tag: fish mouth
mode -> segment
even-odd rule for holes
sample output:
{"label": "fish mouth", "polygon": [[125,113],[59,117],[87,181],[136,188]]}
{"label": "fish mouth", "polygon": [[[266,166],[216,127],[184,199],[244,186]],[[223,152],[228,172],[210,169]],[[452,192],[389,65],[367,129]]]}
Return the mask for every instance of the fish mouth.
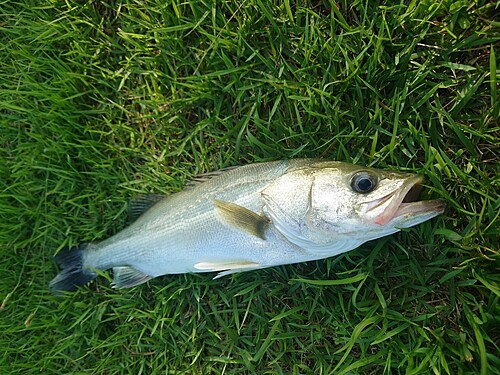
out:
{"label": "fish mouth", "polygon": [[381,214],[377,215],[374,220],[374,223],[382,226],[394,221],[398,227],[408,227],[427,220],[444,212],[446,205],[444,201],[439,199],[422,201],[418,199],[423,188],[424,176],[415,176],[408,179],[401,188],[390,194],[373,202],[373,207],[381,207],[385,206]]}

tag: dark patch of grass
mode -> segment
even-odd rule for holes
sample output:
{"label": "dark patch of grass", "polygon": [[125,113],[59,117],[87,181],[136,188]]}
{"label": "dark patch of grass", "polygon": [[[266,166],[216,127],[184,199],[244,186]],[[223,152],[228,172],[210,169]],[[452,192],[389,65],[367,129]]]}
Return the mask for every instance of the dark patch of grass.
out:
{"label": "dark patch of grass", "polygon": [[[1,327],[0,373],[21,373],[254,373],[498,373],[499,360],[499,181],[498,9],[492,2],[413,1],[408,5],[382,1],[310,1],[302,3],[250,0],[238,3],[125,1],[109,3],[103,1],[57,2],[13,1],[0,5],[0,177]],[[192,175],[231,165],[293,157],[321,157],[426,174],[430,195],[448,200],[447,214],[400,234],[369,243],[352,252],[327,260],[239,274],[217,281],[206,275],[167,276],[131,290],[112,291],[103,279],[62,300],[51,295],[46,285],[56,272],[51,257],[60,247],[105,238],[125,226],[127,201],[142,192],[177,192]]]}

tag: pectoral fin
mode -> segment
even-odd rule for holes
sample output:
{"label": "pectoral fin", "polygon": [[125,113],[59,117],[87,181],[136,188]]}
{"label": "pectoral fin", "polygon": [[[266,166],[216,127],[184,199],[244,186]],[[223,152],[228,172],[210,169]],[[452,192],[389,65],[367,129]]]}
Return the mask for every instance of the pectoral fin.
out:
{"label": "pectoral fin", "polygon": [[214,200],[213,202],[217,211],[223,219],[228,224],[250,234],[265,240],[264,234],[269,224],[269,220],[265,217],[258,214],[246,208],[234,203],[218,200]]}
{"label": "pectoral fin", "polygon": [[118,267],[113,267],[113,276],[112,288],[128,288],[136,286],[146,282],[154,277],[143,273],[131,267],[127,266],[122,266]]}

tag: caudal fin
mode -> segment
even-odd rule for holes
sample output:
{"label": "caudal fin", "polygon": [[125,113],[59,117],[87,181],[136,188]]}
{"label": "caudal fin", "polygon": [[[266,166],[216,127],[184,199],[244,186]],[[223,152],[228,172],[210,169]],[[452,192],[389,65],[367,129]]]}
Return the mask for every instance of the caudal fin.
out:
{"label": "caudal fin", "polygon": [[66,291],[74,291],[80,286],[84,285],[89,281],[95,278],[97,274],[90,270],[83,268],[83,252],[87,245],[82,245],[82,246],[71,248],[65,247],[58,252],[54,257],[55,261],[61,270],[59,274],[54,279],[50,281],[49,286],[50,290],[57,294]]}

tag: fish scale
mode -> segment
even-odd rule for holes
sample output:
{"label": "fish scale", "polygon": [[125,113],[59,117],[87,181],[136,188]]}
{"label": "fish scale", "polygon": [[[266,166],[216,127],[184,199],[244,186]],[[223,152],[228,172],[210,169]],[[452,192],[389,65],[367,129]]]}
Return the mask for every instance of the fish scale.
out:
{"label": "fish scale", "polygon": [[[273,176],[263,178],[269,170],[280,170],[271,165],[256,165],[251,168],[241,167],[250,170],[245,174],[239,174],[239,178],[233,178],[224,174],[215,179],[200,184],[193,188],[166,198],[155,205],[133,224],[114,237],[107,240],[89,250],[85,259],[88,268],[108,268],[133,263],[138,270],[153,276],[170,273],[196,272],[194,266],[198,260],[203,261],[208,252],[212,258],[227,260],[235,256],[235,249],[241,253],[239,257],[243,259],[257,246],[256,239],[251,236],[221,224],[216,218],[215,209],[211,203],[213,199],[230,200],[251,210],[258,210],[261,203],[259,190],[268,184]],[[199,196],[193,204],[189,205],[192,196]],[[226,238],[225,246],[221,246],[220,238]],[[172,259],[164,255],[170,253],[178,258]],[[177,264],[182,261],[182,268]]]}
{"label": "fish scale", "polygon": [[393,233],[403,228],[416,225],[443,212],[445,204],[439,200],[402,203],[411,189],[421,182],[421,178],[407,173],[390,172],[339,162],[308,159],[252,164],[223,171],[203,175],[198,183],[158,201],[129,226],[115,235],[97,244],[90,244],[74,249],[65,249],[56,255],[56,260],[63,269],[50,283],[50,288],[56,292],[75,289],[98,275],[97,270],[114,269],[113,287],[132,287],[160,275],[193,272],[219,272],[218,277],[239,272],[324,258],[348,251],[367,241]]}

